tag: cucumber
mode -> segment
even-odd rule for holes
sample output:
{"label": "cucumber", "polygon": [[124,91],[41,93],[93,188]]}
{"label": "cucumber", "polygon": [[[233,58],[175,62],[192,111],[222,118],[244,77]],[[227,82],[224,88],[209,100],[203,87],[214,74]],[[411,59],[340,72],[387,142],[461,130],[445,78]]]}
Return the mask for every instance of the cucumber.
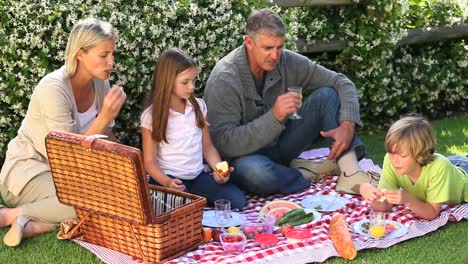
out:
{"label": "cucumber", "polygon": [[297,219],[299,219],[305,216],[306,214],[303,208],[297,208],[299,209],[294,209],[290,211],[284,215],[279,219],[275,222],[275,225],[279,226],[285,223],[288,223]]}
{"label": "cucumber", "polygon": [[293,226],[296,226],[308,223],[312,221],[314,217],[313,214],[314,213],[309,213],[300,218],[296,218],[291,221],[287,222]]}

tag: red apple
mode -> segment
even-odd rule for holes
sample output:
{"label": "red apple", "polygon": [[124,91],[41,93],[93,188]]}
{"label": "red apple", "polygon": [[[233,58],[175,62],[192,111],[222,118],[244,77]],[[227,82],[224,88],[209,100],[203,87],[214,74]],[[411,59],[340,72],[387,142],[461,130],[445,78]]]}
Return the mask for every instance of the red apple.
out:
{"label": "red apple", "polygon": [[212,232],[212,236],[214,241],[220,242],[220,235],[224,232],[220,229],[213,229]]}

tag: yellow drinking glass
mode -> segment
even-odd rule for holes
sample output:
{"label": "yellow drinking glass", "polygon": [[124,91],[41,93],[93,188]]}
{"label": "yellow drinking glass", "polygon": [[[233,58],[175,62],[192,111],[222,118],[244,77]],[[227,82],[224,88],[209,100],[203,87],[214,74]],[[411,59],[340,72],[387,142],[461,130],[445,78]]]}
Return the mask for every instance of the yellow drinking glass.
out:
{"label": "yellow drinking glass", "polygon": [[371,218],[369,226],[369,234],[375,238],[380,238],[384,236],[385,234],[385,216],[384,212],[382,212],[372,211],[371,216]]}

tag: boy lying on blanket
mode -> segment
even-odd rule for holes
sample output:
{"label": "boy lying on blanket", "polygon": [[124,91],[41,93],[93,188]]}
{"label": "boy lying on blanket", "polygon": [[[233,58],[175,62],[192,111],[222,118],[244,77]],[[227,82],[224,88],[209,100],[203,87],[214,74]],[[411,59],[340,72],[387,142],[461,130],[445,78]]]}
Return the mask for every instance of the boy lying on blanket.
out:
{"label": "boy lying on blanket", "polygon": [[388,211],[396,204],[403,204],[411,210],[416,216],[429,220],[435,219],[440,213],[442,204],[460,204],[468,201],[468,157],[460,156],[453,156],[445,157],[435,152],[435,141],[430,123],[425,118],[409,116],[401,119],[391,126],[386,136],[385,144],[387,153],[384,159],[382,175],[377,188],[365,183],[360,186],[360,193],[365,200],[370,203],[372,208],[377,211]]}

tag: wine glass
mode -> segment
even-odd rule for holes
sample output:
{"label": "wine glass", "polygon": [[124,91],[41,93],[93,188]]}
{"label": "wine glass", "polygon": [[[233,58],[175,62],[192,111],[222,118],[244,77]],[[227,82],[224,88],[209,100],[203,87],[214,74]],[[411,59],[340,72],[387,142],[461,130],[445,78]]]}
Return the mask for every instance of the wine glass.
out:
{"label": "wine glass", "polygon": [[[288,87],[287,90],[289,92],[294,92],[299,94],[302,95],[302,87],[296,86],[290,86],[292,87]],[[293,119],[295,120],[303,118],[301,116],[297,114],[297,109],[293,114],[289,116],[289,119]],[[301,107],[302,103],[302,101],[299,106],[299,108]]]}
{"label": "wine glass", "polygon": [[221,228],[221,229],[224,233],[224,230],[225,226],[230,218],[230,213],[231,205],[229,200],[223,199],[219,199],[214,202],[215,208],[215,213],[216,219]]}

